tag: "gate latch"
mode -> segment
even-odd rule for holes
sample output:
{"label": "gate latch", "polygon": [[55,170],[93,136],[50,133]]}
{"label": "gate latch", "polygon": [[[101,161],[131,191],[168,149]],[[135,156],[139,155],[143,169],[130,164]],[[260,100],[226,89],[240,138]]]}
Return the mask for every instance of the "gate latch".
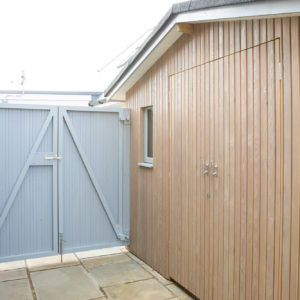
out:
{"label": "gate latch", "polygon": [[45,156],[44,159],[47,160],[61,160],[62,158],[62,156]]}

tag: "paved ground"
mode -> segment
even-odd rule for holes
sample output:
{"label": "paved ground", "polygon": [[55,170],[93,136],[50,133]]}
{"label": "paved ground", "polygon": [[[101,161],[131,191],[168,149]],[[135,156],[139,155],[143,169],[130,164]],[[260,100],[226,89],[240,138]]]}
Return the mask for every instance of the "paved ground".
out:
{"label": "paved ground", "polygon": [[112,249],[97,250],[72,254],[67,254],[63,256],[63,263],[60,262],[60,256],[41,258],[0,264],[0,300],[95,300],[99,299],[103,300],[107,299],[116,300],[139,300],[192,299],[173,283],[167,280],[137,258],[123,248],[110,248]]}

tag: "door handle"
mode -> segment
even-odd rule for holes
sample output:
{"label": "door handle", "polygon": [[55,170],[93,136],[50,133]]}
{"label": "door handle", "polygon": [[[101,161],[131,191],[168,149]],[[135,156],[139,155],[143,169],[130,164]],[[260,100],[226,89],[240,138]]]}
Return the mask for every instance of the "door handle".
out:
{"label": "door handle", "polygon": [[62,158],[62,156],[45,156],[44,159],[47,160],[61,160]]}
{"label": "door handle", "polygon": [[213,165],[213,162],[211,162],[211,176],[217,177],[218,175],[218,166],[217,165]]}
{"label": "door handle", "polygon": [[203,159],[202,164],[202,175],[208,175],[209,173],[209,163],[206,163],[206,165]]}

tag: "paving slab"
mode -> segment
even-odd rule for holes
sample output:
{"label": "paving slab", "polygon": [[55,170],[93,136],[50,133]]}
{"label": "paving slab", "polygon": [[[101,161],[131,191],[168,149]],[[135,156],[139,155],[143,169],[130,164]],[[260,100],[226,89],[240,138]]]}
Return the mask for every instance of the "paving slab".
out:
{"label": "paving slab", "polygon": [[[16,269],[14,270],[0,271],[0,282],[3,281],[15,280],[22,279],[26,279],[27,277],[27,273],[26,269]],[[1,296],[0,298],[1,300]]]}
{"label": "paving slab", "polygon": [[104,290],[108,296],[108,299],[127,300],[162,300],[172,298],[173,294],[163,286],[154,279],[150,279],[148,280],[140,281],[127,284],[118,285],[104,288]]}
{"label": "paving slab", "polygon": [[140,259],[131,253],[129,252],[127,252],[127,255],[132,259],[141,265],[146,265],[145,262],[144,262]]}
{"label": "paving slab", "polygon": [[25,262],[24,260],[18,260],[20,261],[16,261],[10,262],[0,263],[0,271],[3,271],[17,269],[24,268],[26,267]]}
{"label": "paving slab", "polygon": [[173,283],[172,282],[168,280],[161,275],[148,265],[146,264],[141,260],[131,253],[129,252],[128,251],[126,255],[130,257],[131,259],[135,261],[139,264],[145,269],[149,272],[158,280],[164,285],[168,285]]}
{"label": "paving slab", "polygon": [[76,253],[76,256],[81,259],[92,257],[110,255],[115,254],[119,254],[124,251],[125,251],[125,247],[114,247],[110,248],[100,249],[87,251],[79,252]]}
{"label": "paving slab", "polygon": [[23,279],[19,280],[15,280],[11,281],[0,282],[0,299],[3,300],[33,300],[33,298],[29,282],[27,279]]}
{"label": "paving slab", "polygon": [[144,268],[154,276],[158,281],[164,285],[168,285],[172,284],[172,282],[168,280],[161,275],[149,266],[145,264],[143,264],[142,267]]}
{"label": "paving slab", "polygon": [[61,261],[61,257],[60,255],[45,257],[33,259],[26,260],[27,266],[30,272],[34,271],[38,271],[67,266],[78,265],[79,265],[79,261],[78,260],[74,254],[70,253],[71,254],[64,254],[62,264]]}
{"label": "paving slab", "polygon": [[165,286],[174,294],[175,294],[175,296],[182,300],[192,300],[193,298],[188,295],[185,291],[176,285],[174,284],[169,285]]}
{"label": "paving slab", "polygon": [[117,255],[112,255],[100,257],[91,258],[83,259],[81,260],[84,266],[88,269],[95,268],[95,267],[104,265],[108,264],[119,263],[128,262],[132,261],[127,255],[123,254],[115,254]]}
{"label": "paving slab", "polygon": [[32,282],[37,296],[37,300],[81,300],[94,299],[100,298],[104,296],[100,290],[96,282],[90,275],[88,272],[86,272],[82,266],[72,266],[68,267],[64,267],[55,269],[33,272],[31,275]]}
{"label": "paving slab", "polygon": [[122,262],[106,263],[101,265],[97,265],[93,267],[87,267],[90,273],[98,282],[101,287],[105,287],[120,284],[127,283],[135,281],[148,279],[154,277],[139,265],[133,261],[129,259],[129,261],[126,260]]}

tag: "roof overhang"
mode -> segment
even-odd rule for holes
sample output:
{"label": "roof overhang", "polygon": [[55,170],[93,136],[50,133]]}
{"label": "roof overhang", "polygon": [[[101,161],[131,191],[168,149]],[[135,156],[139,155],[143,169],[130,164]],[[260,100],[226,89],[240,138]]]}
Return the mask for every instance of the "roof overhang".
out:
{"label": "roof overhang", "polygon": [[175,25],[176,24],[172,24],[166,28],[162,34],[160,39],[157,39],[143,54],[139,59],[138,62],[131,66],[131,70],[122,78],[116,84],[112,90],[106,96],[108,100],[116,100],[125,101],[125,94],[151,67],[155,63],[180,37],[184,33],[178,31]]}
{"label": "roof overhang", "polygon": [[300,0],[288,0],[284,1],[276,0],[269,1],[265,0],[260,1],[210,8],[185,12],[174,15],[170,14],[168,17],[168,21],[162,24],[151,39],[144,44],[128,66],[124,68],[116,78],[104,92],[104,96],[109,100],[122,101],[126,101],[126,93],[151,67],[155,63],[181,36],[183,32],[179,30],[177,25],[183,23],[191,23],[193,24],[206,22],[244,19],[266,17],[273,17],[287,15],[300,15]]}

